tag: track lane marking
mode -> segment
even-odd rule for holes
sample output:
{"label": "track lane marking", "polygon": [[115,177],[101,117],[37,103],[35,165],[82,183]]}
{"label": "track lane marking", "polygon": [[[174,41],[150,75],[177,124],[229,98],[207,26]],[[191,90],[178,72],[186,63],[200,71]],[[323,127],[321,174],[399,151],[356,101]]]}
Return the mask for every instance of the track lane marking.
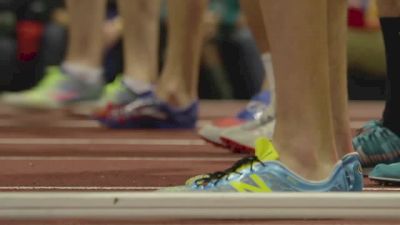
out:
{"label": "track lane marking", "polygon": [[0,185],[0,191],[17,190],[25,191],[32,190],[46,190],[67,191],[98,191],[102,190],[125,191],[133,191],[152,190],[157,190],[165,187],[128,187],[118,186],[114,187],[110,186],[103,187],[95,186],[7,186],[1,187]]}
{"label": "track lane marking", "polygon": [[[101,128],[102,126],[97,121],[93,120],[60,120],[62,121],[57,121],[53,123],[47,124],[45,125],[32,122],[32,126],[35,127],[35,126],[42,127],[49,127],[70,128]],[[20,121],[16,121],[0,119],[0,127],[28,127],[30,126],[25,123]],[[212,122],[212,120],[198,120],[196,124],[197,127],[201,127]]]}
{"label": "track lane marking", "polygon": [[[63,121],[54,122],[54,123],[43,126],[43,125],[37,127],[46,127],[67,128],[98,128],[102,127],[97,121],[89,120],[61,120]],[[0,118],[0,127],[30,127],[24,123],[7,120],[1,120]],[[356,129],[361,127],[367,122],[369,121],[366,120],[355,120],[350,122],[350,125],[352,129]],[[204,125],[212,123],[212,120],[198,120],[197,123],[196,127],[199,128],[203,127]],[[33,123],[33,127],[38,125],[35,123]]]}
{"label": "track lane marking", "polygon": [[9,160],[18,161],[22,160],[33,161],[78,161],[91,160],[95,160],[112,161],[110,160],[119,161],[202,161],[200,162],[207,161],[227,161],[238,160],[243,156],[239,155],[236,157],[231,157],[233,156],[225,157],[168,157],[112,157],[90,156],[86,157],[86,156],[32,156],[0,156],[0,160]]}
{"label": "track lane marking", "polygon": [[112,138],[114,139],[106,138],[0,138],[0,145],[94,145],[98,144],[99,145],[179,145],[183,146],[190,145],[190,146],[194,145],[199,146],[207,144],[205,141],[198,139],[150,139],[118,138]]}

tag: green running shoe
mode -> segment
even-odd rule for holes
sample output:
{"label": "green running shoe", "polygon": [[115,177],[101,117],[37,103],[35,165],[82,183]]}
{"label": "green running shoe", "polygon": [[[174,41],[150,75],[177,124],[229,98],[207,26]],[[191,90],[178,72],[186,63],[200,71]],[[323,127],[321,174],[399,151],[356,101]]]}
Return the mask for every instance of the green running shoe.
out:
{"label": "green running shoe", "polygon": [[368,121],[365,125],[358,129],[357,130],[357,136],[362,133],[370,129],[374,128],[378,126],[382,126],[383,125],[383,121],[381,120],[370,120],[372,121]]}
{"label": "green running shoe", "polygon": [[6,93],[1,96],[1,100],[3,103],[17,107],[31,109],[54,109],[78,103],[94,101],[100,97],[102,88],[102,83],[91,84],[93,83],[84,82],[66,74],[57,66],[47,67],[46,76],[33,88],[25,91],[14,93]]}
{"label": "green running shoe", "polygon": [[131,102],[137,98],[137,94],[130,90],[124,83],[121,74],[114,79],[114,81],[106,85],[103,91],[103,93],[97,104],[98,108],[106,107],[108,103],[109,104],[118,105],[123,105],[127,104]]}
{"label": "green running shoe", "polygon": [[353,138],[353,146],[355,150],[359,153],[363,167],[373,167],[380,163],[384,163],[388,164],[396,162],[400,160],[400,137],[398,136],[388,129],[382,126],[382,123],[376,122],[371,122],[367,129],[363,129],[357,136]]}
{"label": "green running shoe", "polygon": [[371,172],[369,175],[370,179],[381,183],[385,183],[400,184],[400,162],[396,162],[398,163],[388,164],[380,164],[375,167]]}

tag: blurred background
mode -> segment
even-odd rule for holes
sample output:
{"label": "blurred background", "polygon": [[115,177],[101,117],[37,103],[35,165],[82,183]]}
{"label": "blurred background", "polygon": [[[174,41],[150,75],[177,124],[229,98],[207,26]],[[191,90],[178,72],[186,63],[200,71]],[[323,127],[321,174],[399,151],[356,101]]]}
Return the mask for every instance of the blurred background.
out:
{"label": "blurred background", "polygon": [[[0,91],[15,91],[27,89],[33,86],[41,79],[47,66],[57,65],[62,61],[66,47],[68,16],[66,12],[63,0],[0,0]],[[246,23],[246,18],[241,14],[238,0],[211,0],[209,7],[209,11],[204,18],[207,28],[206,40],[203,49],[199,92],[201,99],[248,99],[260,90],[264,74],[263,68],[256,45]],[[363,99],[384,99],[385,72],[384,49],[383,42],[380,31],[375,0],[349,0],[348,15],[349,34],[348,39],[348,61],[349,89],[350,99],[358,100]],[[107,82],[111,82],[122,69],[122,52],[119,28],[120,24],[115,2],[110,0],[108,4],[107,17],[104,23],[104,34],[109,45],[103,65]],[[162,67],[167,29],[166,24],[167,14],[164,6],[160,18],[160,67]]]}

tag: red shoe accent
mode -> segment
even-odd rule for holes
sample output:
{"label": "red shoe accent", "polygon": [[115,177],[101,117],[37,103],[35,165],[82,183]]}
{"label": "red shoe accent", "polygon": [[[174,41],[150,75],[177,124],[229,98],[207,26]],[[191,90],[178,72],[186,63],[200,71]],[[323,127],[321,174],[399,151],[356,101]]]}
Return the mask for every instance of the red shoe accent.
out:
{"label": "red shoe accent", "polygon": [[219,143],[217,143],[203,137],[201,137],[204,141],[213,145],[217,147],[226,148],[227,148],[227,146]]}
{"label": "red shoe accent", "polygon": [[255,154],[255,149],[252,147],[246,146],[236,142],[237,141],[232,140],[227,138],[221,137],[221,140],[224,144],[225,142],[226,147],[234,153]]}
{"label": "red shoe accent", "polygon": [[98,110],[93,113],[94,117],[100,119],[105,119],[109,114],[112,110],[116,109],[121,106],[115,105],[113,103],[109,103],[103,108]]}
{"label": "red shoe accent", "polygon": [[226,118],[215,120],[213,121],[213,125],[222,128],[229,127],[239,125],[246,122],[240,119],[236,118],[232,117],[234,118]]}

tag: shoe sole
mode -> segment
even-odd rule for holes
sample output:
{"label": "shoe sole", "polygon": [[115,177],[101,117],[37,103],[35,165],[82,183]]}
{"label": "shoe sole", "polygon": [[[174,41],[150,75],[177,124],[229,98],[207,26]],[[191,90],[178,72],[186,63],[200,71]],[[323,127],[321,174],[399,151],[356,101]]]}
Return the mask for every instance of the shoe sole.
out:
{"label": "shoe sole", "polygon": [[362,167],[362,173],[364,177],[368,177],[369,173],[372,171],[374,167]]}
{"label": "shoe sole", "polygon": [[227,146],[222,143],[218,143],[208,139],[202,136],[201,137],[204,141],[217,147],[223,148],[227,148]]}
{"label": "shoe sole", "polygon": [[97,108],[99,108],[99,107],[96,100],[92,100],[94,101],[86,101],[74,103],[69,104],[64,107],[63,111],[68,115],[76,117],[89,118],[91,117]]}
{"label": "shoe sole", "polygon": [[391,186],[400,186],[400,179],[393,178],[377,177],[369,177],[369,179],[382,185]]}
{"label": "shoe sole", "polygon": [[18,110],[25,112],[45,112],[59,109],[62,106],[58,105],[37,105],[21,104],[17,104],[4,102],[0,102],[3,104]]}
{"label": "shoe sole", "polygon": [[220,137],[221,141],[225,144],[226,147],[234,153],[250,154],[254,154],[255,152],[255,151],[254,147],[252,147],[246,146],[236,142],[236,141],[224,137]]}

